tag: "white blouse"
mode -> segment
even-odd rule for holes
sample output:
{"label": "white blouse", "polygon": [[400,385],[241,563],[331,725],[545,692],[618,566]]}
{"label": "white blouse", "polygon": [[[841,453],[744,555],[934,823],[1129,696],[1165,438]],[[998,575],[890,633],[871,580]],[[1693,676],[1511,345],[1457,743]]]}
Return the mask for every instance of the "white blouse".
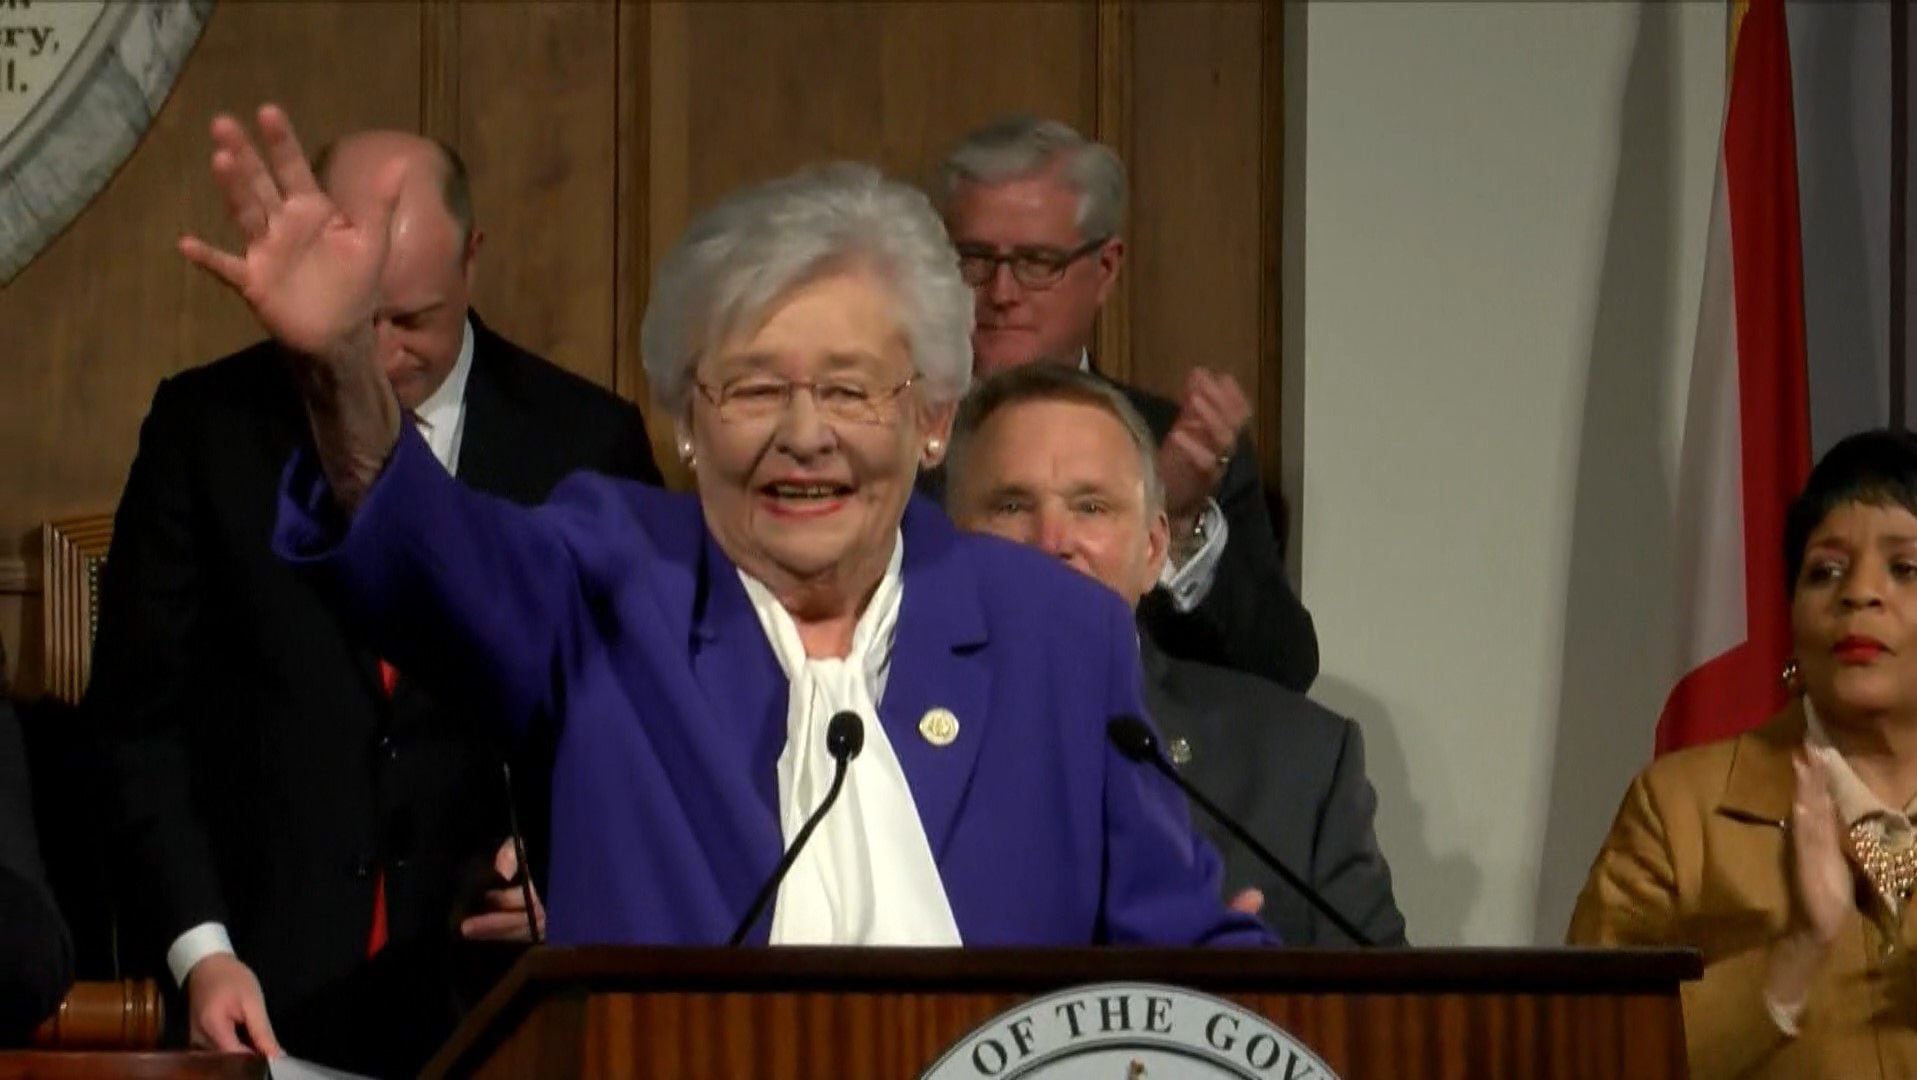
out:
{"label": "white blouse", "polygon": [[847,709],[864,720],[864,748],[848,768],[844,789],[781,884],[774,904],[771,944],[955,946],[962,943],[910,787],[876,709],[887,679],[902,594],[902,536],[896,534],[888,569],[855,628],[850,651],[844,659],[808,659],[793,619],[764,585],[741,571],[740,578],[789,682],[786,744],[777,765],[782,834],[787,845],[828,792],[835,767],[824,742],[830,717]]}

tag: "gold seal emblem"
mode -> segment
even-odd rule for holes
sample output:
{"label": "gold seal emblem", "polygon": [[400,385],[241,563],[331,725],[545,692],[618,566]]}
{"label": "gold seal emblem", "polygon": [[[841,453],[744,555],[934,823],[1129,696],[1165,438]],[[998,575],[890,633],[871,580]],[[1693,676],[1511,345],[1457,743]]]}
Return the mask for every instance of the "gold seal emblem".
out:
{"label": "gold seal emblem", "polygon": [[926,713],[919,723],[919,731],[928,743],[941,748],[951,745],[957,738],[960,728],[958,718],[950,710],[943,708],[933,708]]}

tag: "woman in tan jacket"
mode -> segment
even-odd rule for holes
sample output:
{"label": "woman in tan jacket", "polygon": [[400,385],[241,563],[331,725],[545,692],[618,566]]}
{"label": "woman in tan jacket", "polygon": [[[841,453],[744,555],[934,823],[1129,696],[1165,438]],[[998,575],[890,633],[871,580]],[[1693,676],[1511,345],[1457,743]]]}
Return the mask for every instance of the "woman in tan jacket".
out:
{"label": "woman in tan jacket", "polygon": [[1581,945],[1690,945],[1703,953],[1704,976],[1682,990],[1689,1056],[1693,1077],[1917,1077],[1917,924],[1908,911],[1917,872],[1917,572],[1917,439],[1879,430],[1846,438],[1821,460],[1787,516],[1785,552],[1791,579],[1792,660],[1783,674],[1794,695],[1788,707],[1754,732],[1661,757],[1635,778],[1573,913],[1569,941]]}

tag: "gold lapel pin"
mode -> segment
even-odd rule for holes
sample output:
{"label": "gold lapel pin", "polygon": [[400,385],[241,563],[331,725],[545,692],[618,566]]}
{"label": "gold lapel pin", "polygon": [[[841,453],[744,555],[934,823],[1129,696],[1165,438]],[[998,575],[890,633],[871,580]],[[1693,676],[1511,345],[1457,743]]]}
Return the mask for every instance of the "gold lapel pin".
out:
{"label": "gold lapel pin", "polygon": [[919,731],[928,743],[941,748],[951,745],[957,738],[960,727],[958,719],[950,710],[943,708],[933,708],[924,715],[919,724]]}

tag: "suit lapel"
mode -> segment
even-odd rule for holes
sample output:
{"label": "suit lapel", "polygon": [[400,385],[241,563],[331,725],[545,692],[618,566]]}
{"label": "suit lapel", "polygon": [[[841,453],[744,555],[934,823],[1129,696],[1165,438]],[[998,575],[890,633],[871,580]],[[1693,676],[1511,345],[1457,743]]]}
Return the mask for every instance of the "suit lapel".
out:
{"label": "suit lapel", "polygon": [[1717,807],[1718,812],[1732,818],[1750,823],[1783,827],[1788,820],[1795,787],[1790,758],[1795,748],[1803,743],[1806,725],[1801,705],[1794,702],[1781,713],[1757,729],[1740,735],[1737,740],[1724,790]]}
{"label": "suit lapel", "polygon": [[[701,789],[687,799],[693,831],[705,838],[703,846],[709,870],[730,907],[712,927],[716,935],[728,932],[779,859],[782,848],[776,765],[784,743],[787,684],[735,570],[710,534],[702,529],[700,554],[690,583],[691,619],[689,625],[691,677],[705,709],[693,708],[693,727],[661,733],[678,744],[674,753],[695,764],[690,776],[674,780]],[[763,945],[769,933],[771,920],[761,919],[748,939]]]}
{"label": "suit lapel", "polygon": [[1165,739],[1187,735],[1186,712],[1169,691],[1167,680],[1169,669],[1168,662],[1148,636],[1141,634],[1139,639],[1142,683],[1142,699],[1149,714],[1147,718]]}
{"label": "suit lapel", "polygon": [[[943,852],[977,764],[981,747],[988,734],[991,675],[984,651],[988,636],[980,596],[980,582],[959,548],[955,528],[933,504],[915,496],[908,506],[903,526],[905,549],[903,559],[904,590],[885,695],[879,710],[882,725],[905,774],[935,859]],[[946,709],[958,719],[957,737],[941,747],[921,733],[921,721],[934,709]]]}
{"label": "suit lapel", "polygon": [[519,431],[521,413],[508,401],[500,367],[500,341],[473,317],[473,370],[466,377],[466,428],[460,432],[460,458],[454,463],[460,483],[477,490],[513,498],[517,475],[515,447],[526,447]]}
{"label": "suit lapel", "polygon": [[779,818],[776,767],[785,742],[788,681],[780,668],[734,566],[706,532],[691,627],[693,675],[711,709],[713,722],[728,734],[725,742],[745,750],[750,787],[761,801],[776,833]]}
{"label": "suit lapel", "polygon": [[530,505],[543,499],[534,462],[528,455],[542,443],[534,403],[523,400],[513,389],[507,368],[513,363],[508,344],[484,326],[475,315],[470,315],[474,331],[474,357],[465,392],[463,425],[455,471],[459,480],[470,488]]}

